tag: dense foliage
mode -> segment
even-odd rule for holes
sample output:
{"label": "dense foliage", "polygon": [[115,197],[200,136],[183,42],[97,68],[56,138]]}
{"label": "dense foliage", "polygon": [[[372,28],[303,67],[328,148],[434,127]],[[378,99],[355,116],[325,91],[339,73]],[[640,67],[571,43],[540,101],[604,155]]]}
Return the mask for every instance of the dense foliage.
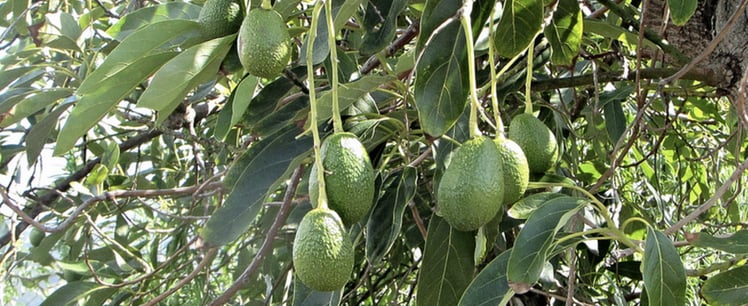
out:
{"label": "dense foliage", "polygon": [[[483,304],[545,305],[550,303],[620,305],[741,304],[748,299],[746,176],[745,76],[734,88],[713,88],[712,76],[696,70],[670,78],[689,60],[654,31],[638,32],[642,1],[510,0],[426,0],[272,1],[291,34],[292,58],[282,75],[269,79],[247,74],[236,52],[237,34],[207,38],[198,21],[203,1],[50,1],[8,0],[0,3],[0,190],[1,304],[169,305],[360,304],[476,305]],[[363,220],[346,227],[355,255],[351,279],[340,291],[316,292],[297,280],[291,260],[297,225],[311,208],[308,184],[316,149],[326,135],[342,130],[356,134],[366,149],[376,174],[374,203]],[[532,173],[526,194],[476,231],[457,231],[439,216],[439,184],[455,149],[473,136],[502,137],[512,118],[523,113],[536,117],[553,133],[558,158],[545,173]],[[698,0],[672,0],[667,6],[674,28],[692,20]],[[244,14],[262,4],[243,2]]]}

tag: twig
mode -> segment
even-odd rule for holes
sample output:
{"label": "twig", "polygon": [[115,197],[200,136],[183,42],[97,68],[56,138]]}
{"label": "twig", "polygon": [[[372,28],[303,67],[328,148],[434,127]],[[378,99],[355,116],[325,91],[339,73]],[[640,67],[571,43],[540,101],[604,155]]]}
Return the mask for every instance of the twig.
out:
{"label": "twig", "polygon": [[[420,28],[420,24],[417,22],[413,22],[405,31],[403,34],[396,39],[389,45],[385,49],[385,56],[391,56],[398,50],[402,48],[414,38],[418,35]],[[379,66],[380,62],[379,58],[375,55],[372,55],[364,64],[360,70],[360,74],[368,74],[372,70],[378,66]]]}
{"label": "twig", "polygon": [[272,249],[273,243],[278,232],[283,225],[290,211],[292,200],[297,188],[299,182],[303,173],[303,165],[295,169],[292,175],[283,198],[283,203],[271,227],[269,228],[264,241],[254,259],[237,280],[220,296],[212,301],[209,305],[214,306],[226,304],[250,279],[250,278],[256,271],[267,255]]}
{"label": "twig", "polygon": [[743,173],[748,167],[748,159],[746,159],[737,167],[733,173],[716,191],[713,196],[695,210],[692,213],[680,220],[665,231],[664,233],[668,235],[674,234],[676,232],[688,223],[696,219],[714,205],[716,204],[735,182],[742,178]]}
{"label": "twig", "polygon": [[726,37],[739,18],[742,16],[748,3],[748,0],[743,0],[737,9],[725,25],[718,34],[702,52],[679,71],[673,75],[660,81],[658,85],[663,86],[672,82],[680,78],[693,68],[713,52],[721,41]]}
{"label": "twig", "polygon": [[208,185],[202,186],[179,187],[179,188],[151,190],[116,190],[103,193],[88,199],[75,209],[73,213],[57,226],[47,226],[37,221],[31,216],[27,214],[11,200],[5,190],[0,187],[0,196],[2,197],[3,203],[16,213],[23,221],[42,231],[52,233],[63,231],[73,223],[78,216],[90,206],[101,201],[110,200],[125,197],[149,197],[172,196],[183,196],[192,194],[199,189],[212,189],[221,188],[222,182],[215,182]]}
{"label": "twig", "polygon": [[575,292],[576,270],[576,260],[577,262],[576,249],[571,247],[568,251],[569,251],[569,274],[567,284],[568,288],[567,289],[566,303],[564,304],[567,306],[572,306]]}
{"label": "twig", "polygon": [[[594,74],[585,74],[576,76],[561,78],[537,80],[533,81],[532,86],[534,90],[542,91],[588,85],[594,84]],[[612,71],[608,72],[599,72],[597,76],[599,82],[628,81],[632,81],[636,79],[636,73],[626,73],[622,71]],[[646,68],[639,71],[640,79],[657,79],[671,75],[679,70],[672,68]],[[715,77],[704,71],[694,69],[693,71],[689,71],[681,78],[689,80],[695,80],[702,81],[708,84],[716,84]]]}
{"label": "twig", "polygon": [[424,240],[427,238],[427,230],[426,228],[415,204],[412,200],[408,204],[409,208],[410,206],[411,213],[418,228]]}
{"label": "twig", "polygon": [[217,252],[217,248],[213,248],[208,251],[203,259],[188,276],[178,282],[176,285],[165,292],[159,295],[149,302],[144,304],[144,306],[152,306],[157,304],[162,300],[171,295],[185,285],[192,281],[200,272],[204,268],[212,261],[214,257]]}

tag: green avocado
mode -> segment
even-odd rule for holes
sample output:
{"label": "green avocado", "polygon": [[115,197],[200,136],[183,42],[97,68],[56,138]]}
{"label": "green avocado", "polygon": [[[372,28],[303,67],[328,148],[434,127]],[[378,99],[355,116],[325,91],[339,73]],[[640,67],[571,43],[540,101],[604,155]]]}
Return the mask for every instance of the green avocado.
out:
{"label": "green avocado", "polygon": [[239,58],[246,71],[253,75],[260,77],[269,79],[277,77],[289,63],[292,51],[292,46],[289,33],[285,22],[280,14],[273,10],[268,10],[261,8],[257,8],[250,11],[244,19],[239,30],[239,34],[237,39],[237,43]]}
{"label": "green avocado", "polygon": [[437,195],[439,208],[438,213],[454,228],[461,231],[473,231],[491,221],[502,207],[504,198],[504,188],[502,182],[504,175],[499,152],[495,143],[489,138],[481,136],[466,141],[461,147],[456,149],[451,160],[440,181]]}
{"label": "green avocado", "polygon": [[294,241],[292,255],[296,277],[309,288],[319,291],[331,291],[341,289],[350,279],[353,268],[354,256],[352,244],[338,215],[333,210],[317,208],[308,212],[299,224]]}
{"label": "green avocado", "polygon": [[504,137],[494,140],[498,149],[503,171],[503,175],[504,199],[503,203],[508,206],[519,200],[526,190],[529,183],[529,166],[523,150],[513,141]]}
{"label": "green avocado", "polygon": [[517,143],[524,152],[528,162],[529,168],[532,173],[543,173],[550,169],[557,161],[558,157],[558,146],[555,136],[545,124],[531,114],[524,113],[514,117],[510,123],[508,133],[508,137]]}
{"label": "green avocado", "polygon": [[[326,194],[329,208],[336,211],[340,216],[346,226],[359,222],[367,213],[373,204],[375,189],[374,182],[375,174],[366,150],[355,134],[344,132],[329,135],[323,142],[321,149],[322,163],[325,170],[325,178]],[[314,207],[317,207],[318,193],[317,167],[315,162],[310,172],[309,189],[310,199]]]}
{"label": "green avocado", "polygon": [[206,39],[212,39],[236,33],[241,25],[243,13],[240,4],[235,0],[207,0],[204,4],[200,12],[198,19],[202,36]]}

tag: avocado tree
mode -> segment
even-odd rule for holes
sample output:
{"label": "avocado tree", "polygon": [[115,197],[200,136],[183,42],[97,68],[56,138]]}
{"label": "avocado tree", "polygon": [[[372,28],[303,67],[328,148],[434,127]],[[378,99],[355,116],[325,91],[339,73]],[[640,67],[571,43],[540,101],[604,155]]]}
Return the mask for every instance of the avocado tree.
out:
{"label": "avocado tree", "polygon": [[748,215],[745,171],[748,166],[746,87],[748,80],[748,0],[589,0],[500,0],[200,1],[48,1],[8,0],[0,4],[0,197],[1,304],[84,305],[337,305],[497,305],[629,305],[743,305],[748,298]]}

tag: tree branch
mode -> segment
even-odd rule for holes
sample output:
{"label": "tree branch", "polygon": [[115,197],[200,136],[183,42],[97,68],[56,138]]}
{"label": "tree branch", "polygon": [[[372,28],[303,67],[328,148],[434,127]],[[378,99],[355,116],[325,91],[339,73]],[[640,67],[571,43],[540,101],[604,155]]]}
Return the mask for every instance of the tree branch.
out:
{"label": "tree branch", "polygon": [[[533,90],[540,90],[540,91],[589,85],[594,83],[594,74],[587,74],[576,76],[563,78],[539,80],[533,81],[532,86]],[[598,82],[631,81],[636,80],[636,75],[631,73],[627,74],[621,71],[614,71],[610,72],[597,73]],[[643,79],[657,79],[669,76],[677,72],[679,69],[671,68],[648,68],[640,71],[640,77]],[[703,81],[708,84],[715,84],[717,78],[704,71],[696,70],[692,70],[683,75],[682,79]]]}
{"label": "tree branch", "polygon": [[285,223],[286,218],[290,212],[292,201],[303,172],[303,166],[299,166],[293,173],[284,195],[283,202],[275,219],[268,231],[264,241],[259,250],[250,264],[243,272],[239,278],[220,296],[212,301],[209,305],[214,306],[226,304],[250,279],[250,278],[256,271],[267,255],[272,249],[273,243],[278,232]]}
{"label": "tree branch", "polygon": [[[410,42],[413,38],[417,36],[420,30],[420,25],[418,22],[414,22],[407,28],[403,34],[396,39],[389,45],[385,48],[385,52],[386,56],[391,56],[398,50],[402,48]],[[379,59],[374,55],[369,58],[364,64],[360,70],[360,74],[367,74],[376,67],[380,65]]]}

